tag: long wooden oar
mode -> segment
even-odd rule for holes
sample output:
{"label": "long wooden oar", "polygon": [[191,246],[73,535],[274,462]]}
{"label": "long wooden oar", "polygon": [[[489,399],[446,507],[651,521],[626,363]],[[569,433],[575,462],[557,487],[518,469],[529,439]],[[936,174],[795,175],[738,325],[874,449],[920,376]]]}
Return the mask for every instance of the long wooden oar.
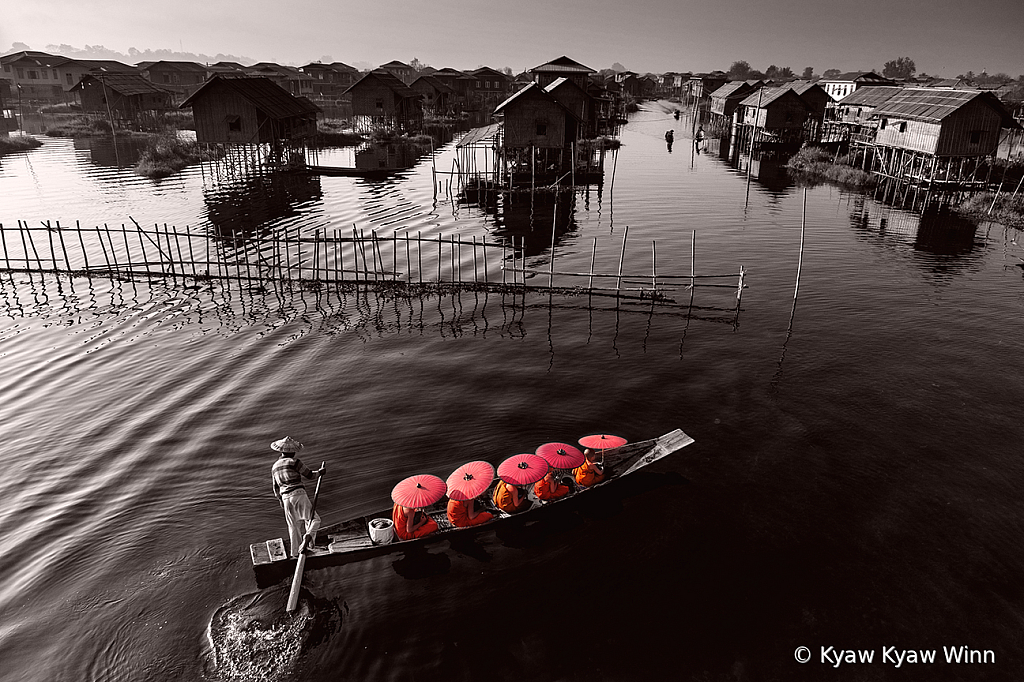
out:
{"label": "long wooden oar", "polygon": [[312,538],[309,529],[313,522],[321,483],[325,474],[325,462],[322,462],[312,504],[310,518],[306,526],[306,532],[298,552],[296,566],[286,607],[286,612],[291,613],[297,608],[304,569],[307,549],[312,542]]}

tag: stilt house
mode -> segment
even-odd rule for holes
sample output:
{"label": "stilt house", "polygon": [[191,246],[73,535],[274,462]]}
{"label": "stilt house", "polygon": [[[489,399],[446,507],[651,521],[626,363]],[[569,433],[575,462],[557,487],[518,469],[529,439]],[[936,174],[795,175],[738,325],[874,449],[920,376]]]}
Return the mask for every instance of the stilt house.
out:
{"label": "stilt house", "polygon": [[596,128],[596,113],[593,98],[583,89],[574,82],[563,77],[555,80],[543,90],[572,113],[582,124],[580,135],[588,138]]}
{"label": "stilt house", "polygon": [[408,132],[419,130],[422,126],[423,114],[420,95],[387,70],[377,69],[365,75],[344,93],[351,96],[353,113],[357,129],[366,132],[374,130],[387,130],[395,132]]}
{"label": "stilt house", "polygon": [[456,92],[444,83],[430,75],[420,75],[409,87],[415,92],[420,94],[422,98],[422,107],[425,115],[440,116],[450,116],[456,112]]}
{"label": "stilt house", "polygon": [[258,77],[229,77],[215,76],[181,104],[181,108],[191,107],[195,121],[197,141],[201,143],[222,144],[242,144],[273,143],[285,140],[300,140],[316,134],[316,117],[319,109],[308,100],[294,96],[269,79]]}
{"label": "stilt house", "polygon": [[990,92],[974,90],[939,90],[927,88],[906,88],[900,90],[876,108],[870,117],[879,122],[874,140],[877,145],[918,152],[939,157],[981,157],[995,154],[998,147],[1002,128],[1016,129],[1020,128],[1002,102]]}
{"label": "stilt house", "polygon": [[566,149],[577,137],[581,122],[574,113],[536,83],[531,83],[498,105],[494,113],[504,115],[504,142],[506,147],[524,148],[535,147],[539,149]]}
{"label": "stilt house", "polygon": [[558,78],[563,77],[574,82],[583,89],[587,88],[588,78],[597,71],[565,56],[563,56],[529,70],[535,82],[544,88]]}
{"label": "stilt house", "polygon": [[750,94],[741,102],[736,111],[735,120],[740,125],[755,126],[759,130],[785,141],[791,141],[802,137],[804,124],[810,113],[810,109],[801,97],[789,88],[762,88]]}
{"label": "stilt house", "polygon": [[710,112],[731,120],[734,112],[739,105],[750,93],[754,91],[755,87],[744,81],[731,81],[722,85],[711,94],[711,101]]}
{"label": "stilt house", "polygon": [[88,113],[100,113],[113,119],[114,125],[125,127],[154,127],[159,114],[173,108],[173,93],[167,89],[155,85],[140,74],[119,74],[85,75],[71,91],[78,93],[83,110]]}

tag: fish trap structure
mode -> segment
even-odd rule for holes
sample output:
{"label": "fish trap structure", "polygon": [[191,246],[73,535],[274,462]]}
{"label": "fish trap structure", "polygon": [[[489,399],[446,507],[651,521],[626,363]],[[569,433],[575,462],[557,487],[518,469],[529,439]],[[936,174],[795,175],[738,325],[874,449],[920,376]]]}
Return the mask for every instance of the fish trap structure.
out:
{"label": "fish trap structure", "polygon": [[419,232],[397,230],[385,237],[372,230],[315,229],[312,235],[281,233],[241,237],[157,224],[145,228],[133,219],[131,225],[91,227],[44,222],[35,227],[22,220],[16,226],[0,225],[3,270],[10,273],[64,273],[76,276],[127,279],[165,279],[185,285],[199,281],[219,280],[227,287],[262,287],[294,284],[307,287],[340,286],[395,288],[425,292],[441,290],[544,290],[620,297],[672,304],[671,293],[682,288],[691,291],[698,286],[734,291],[738,310],[746,274],[742,266],[736,274],[696,274],[696,232],[691,242],[690,273],[675,273],[659,270],[656,241],[651,242],[650,273],[625,272],[628,226],[623,232],[615,271],[602,270],[597,267],[598,240],[594,239],[589,270],[556,270],[555,231],[545,268],[536,266],[536,257],[528,254],[524,236],[501,242],[478,236],[467,238],[457,234],[425,236]]}

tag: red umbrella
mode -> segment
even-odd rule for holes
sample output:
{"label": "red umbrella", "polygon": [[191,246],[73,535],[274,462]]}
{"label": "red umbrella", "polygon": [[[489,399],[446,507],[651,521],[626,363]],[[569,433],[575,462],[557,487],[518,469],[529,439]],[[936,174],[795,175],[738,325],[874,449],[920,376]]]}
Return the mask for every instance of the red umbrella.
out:
{"label": "red umbrella", "polygon": [[462,465],[447,478],[447,494],[450,499],[458,501],[464,501],[473,499],[484,493],[493,480],[495,473],[494,467],[490,463],[483,461],[474,461]]}
{"label": "red umbrella", "polygon": [[407,478],[399,482],[392,491],[392,498],[395,503],[402,506],[416,509],[431,505],[439,501],[445,494],[447,489],[444,481],[436,476],[428,474],[419,474]]}
{"label": "red umbrella", "polygon": [[585,448],[600,450],[617,447],[626,444],[627,440],[624,438],[612,435],[602,434],[596,434],[583,437],[578,440],[579,444]]}
{"label": "red umbrella", "polygon": [[515,485],[529,485],[535,483],[545,476],[548,470],[548,464],[543,458],[533,454],[526,453],[512,456],[500,464],[497,471],[499,477],[507,483]]}
{"label": "red umbrella", "polygon": [[553,468],[560,469],[571,469],[581,466],[585,460],[584,454],[577,448],[571,445],[564,443],[548,443],[538,447],[536,453],[547,461]]}

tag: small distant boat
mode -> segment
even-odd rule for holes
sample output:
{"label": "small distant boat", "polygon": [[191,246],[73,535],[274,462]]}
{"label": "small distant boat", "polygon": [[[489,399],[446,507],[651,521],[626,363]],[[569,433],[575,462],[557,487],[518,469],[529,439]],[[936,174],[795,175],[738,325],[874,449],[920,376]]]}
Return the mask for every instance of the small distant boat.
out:
{"label": "small distant boat", "polygon": [[[323,526],[318,531],[318,543],[328,539],[327,546],[317,545],[307,551],[306,569],[337,565],[405,549],[494,527],[509,518],[533,518],[541,516],[544,510],[599,489],[693,443],[694,439],[677,429],[658,438],[627,444],[604,451],[605,479],[590,488],[580,488],[568,477],[571,493],[559,499],[543,502],[535,499],[531,490],[532,507],[522,512],[511,515],[495,507],[491,499],[494,484],[477,502],[481,508],[492,513],[495,518],[485,523],[467,528],[457,528],[450,523],[446,514],[446,500],[424,510],[438,525],[438,533],[409,540],[378,543],[371,535],[378,535],[380,529],[391,529],[391,508],[336,524]],[[288,557],[284,540],[278,538],[252,544],[249,549],[259,586],[271,585],[293,572],[296,560]]]}

